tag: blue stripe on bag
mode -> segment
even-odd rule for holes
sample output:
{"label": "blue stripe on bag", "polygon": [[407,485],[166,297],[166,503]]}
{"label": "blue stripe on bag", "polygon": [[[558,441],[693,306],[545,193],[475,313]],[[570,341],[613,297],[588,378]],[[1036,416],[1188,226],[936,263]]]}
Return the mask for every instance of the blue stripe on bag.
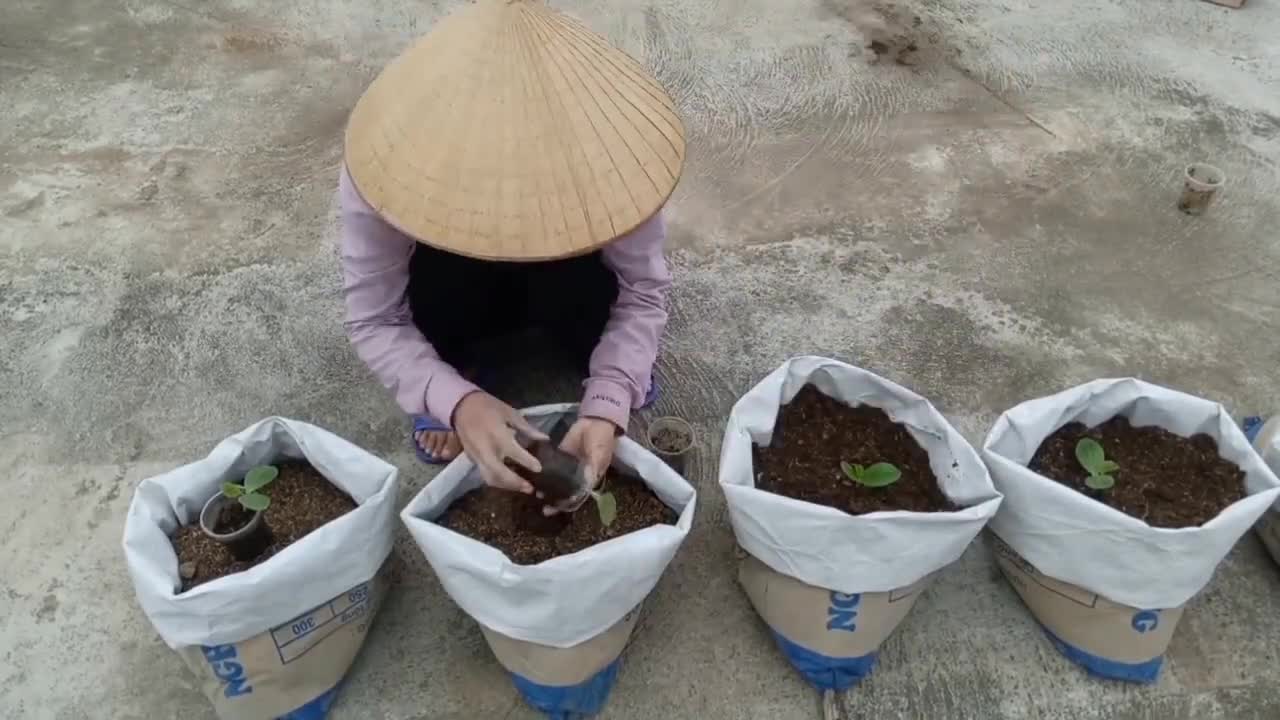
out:
{"label": "blue stripe on bag", "polygon": [[336,699],[341,683],[301,706],[279,717],[275,720],[324,720]]}
{"label": "blue stripe on bag", "polygon": [[799,645],[787,639],[776,631],[772,631],[776,643],[790,662],[809,682],[820,690],[844,691],[852,687],[870,674],[876,663],[878,655],[876,651],[860,657],[842,658],[828,657]]}
{"label": "blue stripe on bag", "polygon": [[1079,665],[1091,674],[1107,679],[1147,684],[1154,683],[1158,678],[1164,659],[1160,656],[1148,661],[1136,663],[1127,663],[1108,659],[1092,654],[1066,642],[1057,636],[1046,627],[1041,626],[1046,635],[1054,646],[1069,660]]}
{"label": "blue stripe on bag", "polygon": [[540,684],[515,673],[511,673],[514,684],[527,703],[553,720],[568,719],[583,715],[597,715],[603,708],[614,684],[621,661],[620,657],[586,681],[572,686],[553,686]]}

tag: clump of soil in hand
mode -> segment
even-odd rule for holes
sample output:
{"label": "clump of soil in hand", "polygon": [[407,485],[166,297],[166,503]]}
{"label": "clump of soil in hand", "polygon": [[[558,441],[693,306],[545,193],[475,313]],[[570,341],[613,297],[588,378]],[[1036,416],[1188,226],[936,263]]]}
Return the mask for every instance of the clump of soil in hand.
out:
{"label": "clump of soil in hand", "polygon": [[508,467],[529,482],[537,492],[541,492],[548,503],[554,504],[573,498],[580,498],[584,489],[585,478],[580,478],[578,471],[579,461],[575,457],[547,442],[540,441],[533,444],[528,450],[542,466],[542,473],[533,473],[513,461],[507,461]]}
{"label": "clump of soil in hand", "polygon": [[[753,445],[756,486],[765,491],[838,509],[854,515],[899,510],[922,512],[954,511],[958,509],[943,493],[930,466],[928,453],[920,446],[903,425],[893,422],[883,410],[865,405],[851,407],[823,394],[811,385],[806,385],[791,402],[780,409],[771,443],[768,447]],[[902,474],[898,481],[886,487],[866,487],[848,478],[840,467],[842,462],[866,466],[884,462],[894,465]]]}
{"label": "clump of soil in hand", "polygon": [[[1155,426],[1134,427],[1127,418],[1117,416],[1091,429],[1078,422],[1065,425],[1042,442],[1029,464],[1030,469],[1155,527],[1178,528],[1199,526],[1219,515],[1228,506],[1245,497],[1244,472],[1236,465],[1220,457],[1217,444],[1209,435],[1199,434],[1186,438]],[[1102,444],[1107,459],[1118,463],[1119,469],[1112,473],[1114,486],[1106,490],[1092,490],[1084,481],[1089,475],[1076,457],[1076,445],[1086,436]]]}
{"label": "clump of soil in hand", "polygon": [[658,451],[669,454],[677,454],[687,449],[690,443],[690,439],[687,434],[674,428],[661,427],[652,435],[652,444]]}
{"label": "clump of soil in hand", "polygon": [[[208,537],[201,531],[198,522],[179,528],[170,538],[181,569],[182,592],[218,578],[248,569],[265,561],[314,530],[354,509],[355,502],[307,463],[292,461],[277,464],[279,475],[264,491],[272,500],[263,518],[272,535],[272,542],[261,555],[249,561],[238,561],[225,546]],[[220,515],[216,531],[225,532],[242,527],[251,515],[236,503],[232,506],[244,513],[245,519],[241,521],[228,517],[228,510]]]}
{"label": "clump of soil in hand", "polygon": [[655,525],[675,523],[678,515],[668,507],[640,480],[609,471],[601,489],[613,494],[617,504],[617,515],[612,525],[606,527],[600,523],[594,500],[587,500],[576,512],[545,516],[543,512],[545,502],[533,496],[505,491],[485,486],[467,493],[452,504],[437,522],[442,526],[500,550],[517,565],[532,565],[560,556],[570,554],[607,540]]}

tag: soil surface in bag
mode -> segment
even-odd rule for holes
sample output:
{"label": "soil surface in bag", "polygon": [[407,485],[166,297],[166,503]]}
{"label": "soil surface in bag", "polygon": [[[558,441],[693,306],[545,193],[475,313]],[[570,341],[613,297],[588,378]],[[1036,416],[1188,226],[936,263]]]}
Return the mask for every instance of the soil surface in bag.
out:
{"label": "soil surface in bag", "polygon": [[[218,578],[248,569],[261,563],[316,529],[354,509],[357,505],[348,495],[332,484],[308,463],[292,461],[276,464],[280,475],[261,491],[272,499],[263,519],[272,534],[272,542],[261,555],[249,561],[238,561],[228,548],[205,535],[200,528],[198,522],[179,528],[171,538],[178,560],[183,591]],[[243,522],[231,522],[232,526],[242,526]],[[219,518],[219,527],[225,519]]]}
{"label": "soil surface in bag", "polygon": [[[1155,527],[1178,528],[1199,526],[1219,515],[1228,506],[1245,497],[1244,473],[1237,465],[1220,457],[1216,441],[1205,433],[1186,438],[1155,426],[1135,427],[1124,417],[1115,417],[1093,428],[1071,422],[1042,441],[1029,464],[1030,469]],[[1118,464],[1112,488],[1100,491],[1089,488],[1084,481],[1089,475],[1076,457],[1076,445],[1085,436],[1100,442],[1107,459]]]}
{"label": "soil surface in bag", "polygon": [[[943,493],[930,466],[928,453],[920,446],[903,425],[893,422],[883,410],[867,405],[852,407],[823,394],[811,385],[806,385],[791,402],[780,409],[769,447],[752,446],[757,488],[795,499],[832,507],[854,515],[883,511],[950,512],[958,509]],[[891,463],[901,472],[901,478],[887,487],[866,487],[850,479],[842,469],[842,462],[867,467],[879,463]]]}
{"label": "soil surface in bag", "polygon": [[534,496],[500,490],[485,486],[469,492],[453,503],[437,522],[442,526],[500,550],[515,564],[530,565],[579,551],[598,543],[658,524],[674,524],[679,516],[668,507],[640,480],[622,475],[610,470],[599,489],[614,495],[617,510],[614,522],[607,528],[601,523],[594,500],[589,499],[575,512],[544,516],[543,509],[546,502]]}

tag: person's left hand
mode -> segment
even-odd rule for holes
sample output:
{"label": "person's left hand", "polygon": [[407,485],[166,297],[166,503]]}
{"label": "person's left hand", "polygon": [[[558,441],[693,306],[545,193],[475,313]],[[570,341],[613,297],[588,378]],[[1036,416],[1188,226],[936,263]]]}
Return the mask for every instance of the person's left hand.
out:
{"label": "person's left hand", "polygon": [[593,488],[597,486],[611,464],[618,440],[618,426],[607,420],[590,417],[582,417],[577,420],[566,434],[561,444],[561,449],[577,457],[584,465],[585,474],[590,480]]}

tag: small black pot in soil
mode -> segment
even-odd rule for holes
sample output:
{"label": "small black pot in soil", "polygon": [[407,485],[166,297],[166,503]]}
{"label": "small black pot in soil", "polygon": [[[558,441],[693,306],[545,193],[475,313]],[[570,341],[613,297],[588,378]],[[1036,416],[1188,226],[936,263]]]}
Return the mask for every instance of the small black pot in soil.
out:
{"label": "small black pot in soil", "polygon": [[246,509],[238,501],[219,492],[206,503],[200,515],[200,528],[205,535],[226,546],[233,556],[239,561],[250,561],[261,555],[273,543],[273,537],[262,512],[254,512]]}

